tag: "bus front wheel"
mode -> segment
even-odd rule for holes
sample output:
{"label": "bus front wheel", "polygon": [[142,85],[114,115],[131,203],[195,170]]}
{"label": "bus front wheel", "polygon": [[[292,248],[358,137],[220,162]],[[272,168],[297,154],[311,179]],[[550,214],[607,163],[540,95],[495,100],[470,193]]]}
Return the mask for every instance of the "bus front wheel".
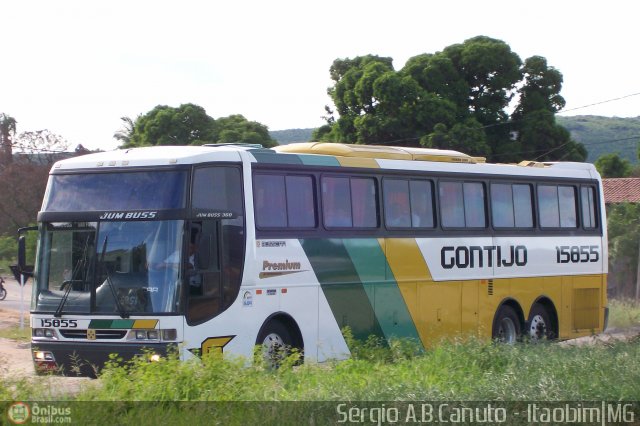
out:
{"label": "bus front wheel", "polygon": [[257,339],[257,345],[261,345],[261,352],[262,358],[266,366],[270,368],[278,368],[287,357],[292,354],[293,339],[287,327],[279,321],[275,320],[271,320],[262,329]]}
{"label": "bus front wheel", "polygon": [[502,305],[498,310],[494,318],[492,330],[492,338],[499,342],[510,344],[516,343],[521,333],[521,325],[517,314],[511,306],[507,305]]}

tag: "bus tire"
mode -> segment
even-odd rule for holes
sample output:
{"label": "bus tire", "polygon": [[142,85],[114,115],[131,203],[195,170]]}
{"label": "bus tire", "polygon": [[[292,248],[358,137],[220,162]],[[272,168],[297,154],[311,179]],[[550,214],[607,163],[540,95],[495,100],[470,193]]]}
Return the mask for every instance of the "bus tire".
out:
{"label": "bus tire", "polygon": [[527,323],[526,337],[532,342],[539,342],[543,340],[551,340],[555,337],[554,335],[553,326],[550,315],[546,308],[541,303],[535,303],[531,309]]}
{"label": "bus tire", "polygon": [[502,343],[513,344],[518,341],[521,334],[521,326],[519,318],[514,308],[508,305],[502,305],[498,310],[494,318],[492,329],[492,339]]}
{"label": "bus tire", "polygon": [[294,343],[291,333],[287,327],[280,321],[273,319],[266,323],[262,328],[258,336],[256,344],[261,346],[260,352],[263,361],[268,368],[278,368],[287,357],[291,355]]}

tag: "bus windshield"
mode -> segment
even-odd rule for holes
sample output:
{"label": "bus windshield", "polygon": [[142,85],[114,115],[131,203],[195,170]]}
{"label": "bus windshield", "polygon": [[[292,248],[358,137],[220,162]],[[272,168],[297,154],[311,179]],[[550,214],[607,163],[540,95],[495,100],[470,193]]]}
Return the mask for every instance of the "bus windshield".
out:
{"label": "bus windshield", "polygon": [[39,269],[31,308],[38,312],[71,313],[93,313],[118,314],[124,318],[131,314],[172,313],[180,311],[182,245],[184,228],[184,220],[169,220],[165,221],[134,221],[46,223],[41,238],[38,260]]}
{"label": "bus windshield", "polygon": [[74,212],[112,210],[171,209],[185,208],[187,171],[146,171],[136,172],[54,175],[50,178],[48,194],[44,204],[44,210],[51,212]]}

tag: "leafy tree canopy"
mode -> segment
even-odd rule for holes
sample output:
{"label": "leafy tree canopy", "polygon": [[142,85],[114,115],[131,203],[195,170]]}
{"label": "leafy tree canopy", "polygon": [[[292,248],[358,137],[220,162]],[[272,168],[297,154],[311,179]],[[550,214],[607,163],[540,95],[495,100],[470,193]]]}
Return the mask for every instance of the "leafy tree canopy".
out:
{"label": "leafy tree canopy", "polygon": [[626,159],[622,158],[616,153],[604,154],[596,160],[595,163],[596,168],[603,178],[621,178],[630,176],[632,169],[631,163]]}
{"label": "leafy tree canopy", "polygon": [[[318,140],[370,144],[387,144],[455,149],[487,157],[491,161],[519,161],[523,159],[584,161],[587,153],[582,145],[572,140],[569,133],[555,122],[555,113],[564,107],[564,99],[559,95],[563,77],[557,69],[548,66],[545,58],[536,55],[523,61],[505,42],[484,36],[479,36],[447,47],[441,52],[420,54],[409,59],[401,70],[395,71],[391,58],[370,55],[347,59],[336,59],[330,69],[330,75],[334,83],[327,91],[336,108],[333,112],[327,107],[327,124],[316,131],[313,136]],[[516,101],[514,112],[509,114],[508,109]]]}
{"label": "leafy tree canopy", "polygon": [[269,147],[277,144],[269,135],[267,127],[257,122],[249,121],[241,115],[233,115],[216,120],[206,114],[204,108],[194,104],[182,104],[178,108],[162,105],[157,106],[146,114],[140,116],[134,121],[127,117],[123,117],[123,128],[114,134],[114,137],[122,142],[121,148],[163,145],[201,145],[209,143],[256,143]]}

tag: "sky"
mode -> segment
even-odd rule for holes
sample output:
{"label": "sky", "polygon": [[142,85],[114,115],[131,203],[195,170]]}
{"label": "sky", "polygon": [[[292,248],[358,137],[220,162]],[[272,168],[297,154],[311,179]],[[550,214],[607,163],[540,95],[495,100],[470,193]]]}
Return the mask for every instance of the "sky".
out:
{"label": "sky", "polygon": [[213,119],[239,113],[274,130],[322,126],[325,105],[331,102],[326,92],[331,83],[328,70],[335,59],[371,54],[393,58],[394,69],[401,70],[408,58],[425,53],[433,53],[480,34],[505,41],[522,60],[539,54],[564,75],[565,115],[640,116],[640,61],[637,22],[640,6],[633,0],[583,1],[459,0],[437,1],[421,0],[294,0],[173,1],[157,0],[0,0],[0,109],[17,120],[17,133],[46,129],[65,138],[72,149],[79,144],[91,149],[114,150],[118,144],[112,135],[122,127],[121,117],[136,117],[159,105],[177,106],[187,102],[202,106]]}

